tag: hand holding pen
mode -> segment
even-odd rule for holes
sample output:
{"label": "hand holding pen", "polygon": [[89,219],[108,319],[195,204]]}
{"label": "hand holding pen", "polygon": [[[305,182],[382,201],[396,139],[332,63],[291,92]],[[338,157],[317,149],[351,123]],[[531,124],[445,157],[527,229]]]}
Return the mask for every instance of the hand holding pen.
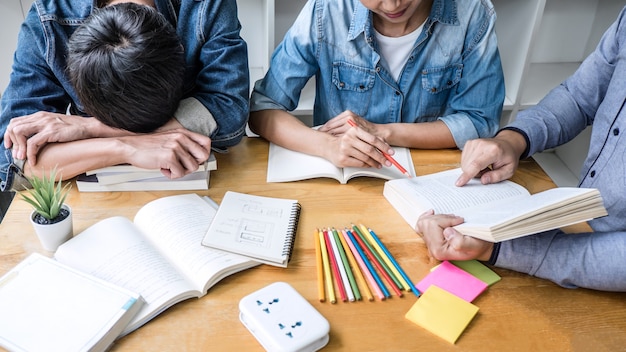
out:
{"label": "hand holding pen", "polygon": [[[399,163],[390,155],[388,153],[381,150],[377,148],[378,151],[394,166],[403,174],[410,178],[411,176],[405,168]],[[351,126],[354,127],[358,127],[358,125],[351,119],[347,119],[347,123]]]}

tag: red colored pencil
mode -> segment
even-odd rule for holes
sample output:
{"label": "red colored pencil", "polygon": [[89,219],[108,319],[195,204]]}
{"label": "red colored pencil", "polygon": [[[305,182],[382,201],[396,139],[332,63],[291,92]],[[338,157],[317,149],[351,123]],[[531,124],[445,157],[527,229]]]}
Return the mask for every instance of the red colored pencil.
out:
{"label": "red colored pencil", "polygon": [[[388,160],[403,174],[410,178],[411,178],[411,176],[405,168],[392,157],[392,156],[387,153],[383,151],[379,150],[387,160]],[[353,127],[357,127],[356,123],[352,120],[347,120],[349,124]]]}
{"label": "red colored pencil", "polygon": [[339,289],[340,297],[343,302],[347,301],[347,294],[343,285],[338,267],[337,260],[334,255],[334,253],[330,242],[330,238],[327,230],[324,228],[323,232],[328,254],[331,264],[333,271],[333,275],[335,279],[337,288]]}
{"label": "red colored pencil", "polygon": [[370,249],[368,245],[364,241],[363,235],[361,234],[359,229],[355,226],[353,226],[354,232],[356,233],[355,238],[359,244],[363,249],[365,253],[369,258],[371,263],[375,264],[374,265],[385,279],[386,279],[391,287],[398,296],[400,297],[404,296],[402,292],[387,272],[382,266]]}

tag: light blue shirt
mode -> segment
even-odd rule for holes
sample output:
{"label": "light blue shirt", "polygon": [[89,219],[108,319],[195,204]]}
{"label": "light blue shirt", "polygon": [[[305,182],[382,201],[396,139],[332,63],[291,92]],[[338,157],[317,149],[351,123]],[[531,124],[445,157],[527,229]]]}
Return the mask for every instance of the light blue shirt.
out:
{"label": "light blue shirt", "polygon": [[609,215],[589,222],[595,233],[569,235],[554,231],[501,243],[496,265],[549,279],[565,287],[584,287],[596,289],[626,292],[626,139],[626,65],[626,21],[624,8],[616,21],[605,33],[598,46],[573,75],[549,93],[536,107],[521,112],[510,126],[524,134],[528,142],[528,155],[561,145],[571,140],[588,126],[593,125],[589,152],[580,174],[580,187],[598,188],[602,196]]}
{"label": "light blue shirt", "polygon": [[375,123],[411,123],[441,120],[448,126],[458,147],[462,148],[467,140],[482,137],[492,137],[498,129],[504,94],[504,80],[494,27],[496,15],[489,0],[435,0],[428,18],[397,81],[392,77],[378,51],[372,20],[372,13],[357,0],[309,0],[274,53],[266,76],[255,84],[251,99],[251,111],[274,109],[293,111],[297,106],[302,89],[312,76],[316,78],[316,93],[313,116],[315,125],[321,125],[347,109]]}

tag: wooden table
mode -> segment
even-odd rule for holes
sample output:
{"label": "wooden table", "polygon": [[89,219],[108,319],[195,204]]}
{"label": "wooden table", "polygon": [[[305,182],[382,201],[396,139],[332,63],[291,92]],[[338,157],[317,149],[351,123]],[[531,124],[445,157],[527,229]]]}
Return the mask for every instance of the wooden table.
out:
{"label": "wooden table", "polygon": [[[501,269],[494,269],[503,278],[473,302],[481,309],[454,346],[405,319],[404,315],[418,299],[411,293],[385,300],[330,303],[320,303],[317,294],[317,282],[313,234],[316,228],[331,226],[340,227],[359,222],[373,228],[414,282],[420,281],[437,262],[430,257],[422,241],[382,196],[383,180],[370,178],[353,179],[345,186],[332,179],[318,179],[288,183],[265,183],[268,143],[261,139],[248,137],[226,154],[218,155],[218,170],[211,174],[210,189],[199,193],[220,202],[225,192],[231,190],[260,195],[298,199],[303,207],[292,261],[286,269],[263,265],[228,277],[213,287],[206,296],[179,303],[136,331],[116,342],[112,351],[262,351],[261,346],[238,320],[238,302],[245,295],[276,281],[287,281],[330,321],[330,340],[325,350],[365,351],[614,351],[626,349],[626,298],[624,294],[600,292],[583,289],[564,289],[548,281]],[[74,233],[79,233],[100,219],[116,215],[132,218],[140,206],[156,198],[173,194],[167,192],[79,193],[74,187],[67,201],[74,209]],[[0,275],[6,272],[31,253],[43,251],[27,219],[31,208],[16,196],[0,226]],[[455,150],[416,150],[412,152],[418,176],[459,166],[460,151]],[[533,193],[554,187],[553,183],[533,160],[523,161],[513,180],[523,185]]]}

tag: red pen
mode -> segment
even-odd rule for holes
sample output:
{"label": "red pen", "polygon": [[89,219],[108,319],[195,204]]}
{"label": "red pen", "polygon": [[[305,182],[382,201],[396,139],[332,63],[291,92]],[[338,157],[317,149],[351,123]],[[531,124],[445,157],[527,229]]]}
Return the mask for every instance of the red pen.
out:
{"label": "red pen", "polygon": [[[403,174],[410,178],[411,178],[411,176],[405,168],[395,160],[392,156],[385,152],[379,150],[387,160],[388,160]],[[352,120],[347,120],[349,125],[353,127],[357,127],[356,123]]]}

